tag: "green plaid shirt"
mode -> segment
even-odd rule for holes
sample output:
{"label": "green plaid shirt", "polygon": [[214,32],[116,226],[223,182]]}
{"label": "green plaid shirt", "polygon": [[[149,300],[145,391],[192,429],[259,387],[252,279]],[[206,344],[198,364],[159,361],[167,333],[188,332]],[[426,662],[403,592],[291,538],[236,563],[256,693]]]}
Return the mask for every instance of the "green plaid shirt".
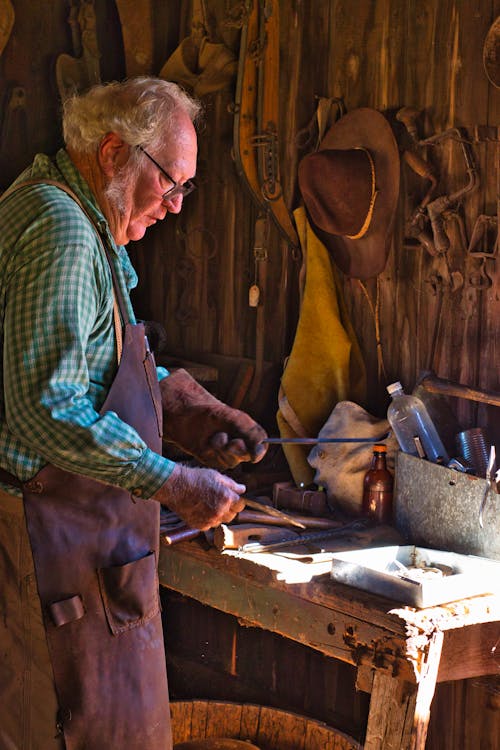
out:
{"label": "green plaid shirt", "polygon": [[[99,412],[116,374],[117,360],[113,313],[113,299],[110,269],[92,225],[70,196],[53,185],[24,186],[0,202],[0,332],[2,343],[2,363],[0,395],[0,465],[23,481],[30,480],[46,463],[126,489],[143,497],[150,497],[170,475],[174,464],[150,450],[135,431],[111,411],[101,416]],[[98,226],[111,254],[123,295],[127,301],[131,321],[135,322],[128,291],[137,284],[137,277],[124,247],[115,245],[106,222],[87,184],[75,168],[66,152],[61,149],[54,159],[38,154],[32,165],[16,182],[32,179],[51,179],[66,183],[77,195]],[[160,379],[168,374],[163,368],[157,368]]]}

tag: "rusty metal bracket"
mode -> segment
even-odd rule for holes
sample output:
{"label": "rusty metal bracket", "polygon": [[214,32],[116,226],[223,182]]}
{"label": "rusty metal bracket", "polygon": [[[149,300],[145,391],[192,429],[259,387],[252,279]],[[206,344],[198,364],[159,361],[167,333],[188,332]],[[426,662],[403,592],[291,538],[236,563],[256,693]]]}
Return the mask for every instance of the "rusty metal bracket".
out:
{"label": "rusty metal bracket", "polygon": [[479,266],[472,270],[468,275],[468,281],[471,286],[477,289],[483,289],[490,288],[492,284],[492,280],[487,271],[487,261],[495,261],[498,253],[499,238],[498,235],[498,217],[482,214],[477,217],[473,228],[467,251],[467,254],[470,259],[479,260]]}
{"label": "rusty metal bracket", "polygon": [[464,130],[455,126],[441,133],[436,134],[419,142],[419,146],[435,146],[447,140],[455,140],[460,144],[465,164],[467,176],[466,184],[453,193],[439,196],[429,203],[426,208],[430,220],[434,243],[437,254],[446,253],[450,246],[450,241],[445,229],[444,212],[456,206],[462,198],[479,187],[479,179],[472,148]]}
{"label": "rusty metal bracket", "polygon": [[278,175],[278,136],[275,124],[269,121],[264,132],[258,133],[252,138],[252,146],[258,150],[259,169],[261,176],[261,190],[263,198],[267,201],[273,201],[279,199],[282,195],[282,190]]}

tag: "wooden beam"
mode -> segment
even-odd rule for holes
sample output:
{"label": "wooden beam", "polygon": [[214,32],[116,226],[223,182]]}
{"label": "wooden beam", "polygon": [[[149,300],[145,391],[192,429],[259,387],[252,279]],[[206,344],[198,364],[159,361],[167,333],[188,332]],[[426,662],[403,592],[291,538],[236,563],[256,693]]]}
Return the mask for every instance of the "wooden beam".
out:
{"label": "wooden beam", "polygon": [[466,679],[485,675],[498,674],[500,667],[499,641],[500,637],[500,625],[497,621],[469,626],[469,628],[446,631],[439,668],[437,682]]}
{"label": "wooden beam", "polygon": [[351,614],[333,610],[323,605],[295,596],[291,593],[292,585],[287,592],[264,585],[255,580],[238,576],[227,569],[219,569],[203,562],[199,556],[181,554],[177,544],[177,549],[162,547],[159,564],[160,582],[169,588],[193,599],[237,617],[241,624],[260,627],[313,648],[329,656],[354,665],[373,665],[399,675],[400,679],[414,680],[413,666],[405,656],[406,652],[404,636],[357,618]]}

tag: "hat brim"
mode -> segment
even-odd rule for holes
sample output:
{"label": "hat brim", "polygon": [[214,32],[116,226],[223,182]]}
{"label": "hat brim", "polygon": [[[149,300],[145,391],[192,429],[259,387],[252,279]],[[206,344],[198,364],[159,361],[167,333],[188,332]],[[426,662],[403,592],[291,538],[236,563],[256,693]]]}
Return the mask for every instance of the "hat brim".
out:
{"label": "hat brim", "polygon": [[363,147],[371,153],[375,166],[377,196],[370,225],[365,235],[358,239],[352,239],[346,236],[332,234],[322,230],[311,221],[312,228],[331,253],[340,270],[348,276],[364,280],[377,276],[385,267],[390,249],[395,216],[399,196],[400,174],[400,162],[398,146],[391,127],[385,116],[376,110],[369,108],[359,108],[346,114],[329,129],[320,145],[319,150],[330,149],[349,149]]}

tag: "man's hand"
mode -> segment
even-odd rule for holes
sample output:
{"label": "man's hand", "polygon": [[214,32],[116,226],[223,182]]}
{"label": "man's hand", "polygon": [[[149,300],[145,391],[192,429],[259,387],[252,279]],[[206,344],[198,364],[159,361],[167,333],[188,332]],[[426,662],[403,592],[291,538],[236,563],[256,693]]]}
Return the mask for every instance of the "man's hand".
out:
{"label": "man's hand", "polygon": [[185,370],[181,369],[174,372],[160,382],[164,422],[164,439],[173,443],[208,466],[221,469],[232,468],[242,461],[259,462],[266,453],[267,445],[261,442],[267,437],[265,430],[247,414],[224,404],[203,388]]}
{"label": "man's hand", "polygon": [[212,469],[196,468],[188,467],[177,463],[170,477],[155,494],[152,499],[156,500],[177,514],[189,526],[203,531],[223,523],[228,523],[245,507],[245,502],[239,497],[245,490],[245,486],[235,482],[230,478]]}

